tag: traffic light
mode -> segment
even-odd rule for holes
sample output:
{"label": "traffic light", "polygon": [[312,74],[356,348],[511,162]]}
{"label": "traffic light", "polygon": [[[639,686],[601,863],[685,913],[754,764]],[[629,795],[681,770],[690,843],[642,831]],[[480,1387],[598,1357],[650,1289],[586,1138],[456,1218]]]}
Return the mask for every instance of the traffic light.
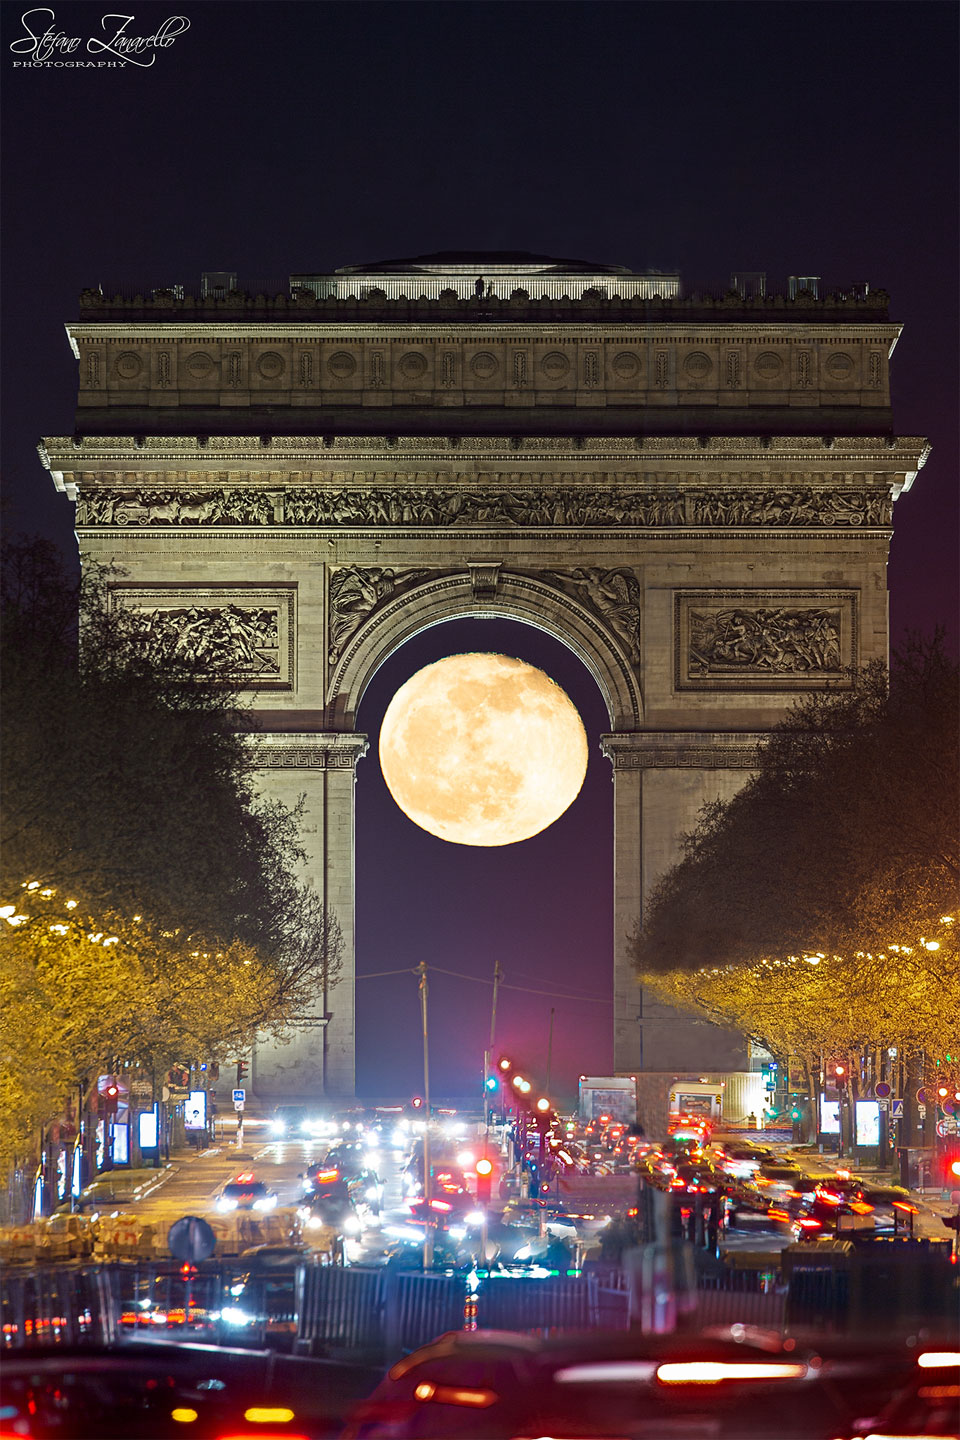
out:
{"label": "traffic light", "polygon": [[493,1164],[487,1157],[478,1160],[475,1167],[477,1179],[476,1195],[478,1202],[485,1204],[489,1203],[491,1196],[491,1191]]}
{"label": "traffic light", "polygon": [[411,1104],[413,1109],[418,1110],[423,1107],[423,1098],[417,1094],[416,1096],[412,1097]]}
{"label": "traffic light", "polygon": [[794,1104],[790,1111],[790,1117],[792,1121],[799,1122],[803,1117],[803,1113],[802,1109],[798,1104]]}
{"label": "traffic light", "polygon": [[495,1092],[498,1088],[498,1081],[495,1075],[489,1075],[485,1081],[485,1089],[489,1092]]}
{"label": "traffic light", "polygon": [[237,1062],[236,1077],[236,1086],[241,1087],[246,1079],[248,1074],[248,1062],[241,1060]]}
{"label": "traffic light", "polygon": [[101,1110],[104,1115],[116,1115],[118,1107],[120,1091],[118,1085],[114,1082],[110,1082],[101,1093]]}

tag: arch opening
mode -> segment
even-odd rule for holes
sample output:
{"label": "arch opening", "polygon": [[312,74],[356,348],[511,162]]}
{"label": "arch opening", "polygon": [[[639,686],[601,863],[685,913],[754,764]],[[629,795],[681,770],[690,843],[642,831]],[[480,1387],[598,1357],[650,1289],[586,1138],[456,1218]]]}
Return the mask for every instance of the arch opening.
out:
{"label": "arch opening", "polygon": [[[571,1100],[584,1062],[606,1074],[612,1061],[613,828],[611,771],[598,743],[610,720],[605,701],[594,676],[571,647],[537,627],[486,613],[482,619],[466,617],[424,626],[384,657],[367,680],[357,720],[370,742],[367,759],[358,766],[356,792],[356,861],[357,1089],[363,1095],[422,1090],[422,1041],[415,965],[425,959],[429,967],[431,1091],[453,1097],[479,1094],[483,1053],[489,1042],[494,961],[499,960],[503,973],[498,1000],[495,1048],[519,1054],[545,1080],[553,1009],[552,1081],[556,1093]],[[587,776],[579,796],[562,816],[539,835],[513,845],[483,849],[447,843],[421,830],[395,805],[380,774],[377,751],[381,718],[397,688],[422,667],[450,654],[478,650],[509,654],[539,666],[564,689],[582,717],[589,741]]]}

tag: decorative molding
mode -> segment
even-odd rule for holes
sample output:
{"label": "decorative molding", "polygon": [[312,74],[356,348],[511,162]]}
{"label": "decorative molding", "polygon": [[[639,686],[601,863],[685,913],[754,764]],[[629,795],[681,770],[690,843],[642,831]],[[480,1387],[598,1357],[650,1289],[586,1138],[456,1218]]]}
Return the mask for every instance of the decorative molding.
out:
{"label": "decorative molding", "polygon": [[171,660],[207,663],[222,674],[225,684],[236,684],[245,689],[294,691],[295,687],[296,619],[296,588],[292,586],[267,589],[190,586],[157,587],[122,583],[111,586],[111,603],[121,605],[134,616],[142,643],[159,665]]}
{"label": "decorative molding", "polygon": [[[814,434],[796,436],[758,435],[709,435],[709,451],[733,461],[761,461],[764,467],[796,460],[807,464],[813,455],[834,461],[841,452],[851,461],[871,463],[884,470],[921,468],[931,448],[925,438],[912,436],[868,437]],[[44,439],[43,453],[51,457],[68,455],[74,460],[132,460],[141,468],[146,455],[153,460],[179,459],[188,454],[209,461],[210,452],[238,460],[258,459],[256,442],[245,436],[210,434],[201,445],[195,435],[58,436]],[[602,460],[636,456],[640,452],[666,460],[703,459],[701,435],[671,436],[652,435],[582,436],[525,434],[524,449],[533,458],[566,459],[581,464],[587,459]],[[504,436],[426,436],[403,434],[392,436],[395,453],[417,460],[513,459],[511,443]],[[304,461],[383,460],[387,436],[341,436],[332,433],[321,442],[316,435],[273,435],[275,451]]]}
{"label": "decorative molding", "polygon": [[258,768],[265,769],[317,770],[354,770],[357,762],[366,755],[369,745],[368,736],[353,732],[322,732],[318,733],[263,733],[249,737]]}
{"label": "decorative molding", "polygon": [[767,738],[763,732],[621,732],[600,736],[601,752],[610,760],[615,770],[635,770],[676,768],[753,770],[757,768],[757,751]]}
{"label": "decorative molding", "polygon": [[500,578],[501,562],[468,562],[473,598],[477,601],[493,601],[496,597]]}
{"label": "decorative molding", "polygon": [[858,592],[851,589],[834,591],[759,589],[678,591],[675,595],[674,641],[675,657],[675,685],[678,690],[776,691],[850,686],[849,668],[858,661]]}
{"label": "decorative molding", "polygon": [[[347,678],[378,630],[398,635],[400,643],[419,628],[405,626],[405,616],[415,619],[442,603],[446,618],[470,615],[478,603],[489,605],[489,613],[536,624],[571,645],[593,671],[610,707],[618,695],[614,713],[629,715],[633,723],[641,724],[643,709],[638,675],[622,639],[573,592],[568,595],[551,572],[523,573],[500,571],[495,598],[479,602],[473,592],[473,577],[460,572],[430,571],[430,580],[414,584],[371,606],[349,639],[330,674],[326,704],[335,708],[349,694],[351,681]],[[593,655],[585,648],[588,636]]]}

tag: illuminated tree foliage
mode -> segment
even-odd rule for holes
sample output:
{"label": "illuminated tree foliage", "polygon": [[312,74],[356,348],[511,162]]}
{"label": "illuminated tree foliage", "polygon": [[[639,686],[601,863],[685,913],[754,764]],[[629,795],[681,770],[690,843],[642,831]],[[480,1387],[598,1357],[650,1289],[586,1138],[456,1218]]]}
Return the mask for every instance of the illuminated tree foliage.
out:
{"label": "illuminated tree foliage", "polygon": [[[276,1029],[309,1008],[319,988],[336,984],[342,965],[342,936],[335,920],[300,878],[299,812],[256,796],[249,722],[226,675],[191,664],[156,663],[126,611],[112,603],[113,572],[92,569],[78,585],[69,580],[53,546],[30,540],[6,547],[2,578],[3,751],[2,756],[3,853],[0,898],[3,1099],[18,1134],[58,1114],[65,1088],[125,1060],[151,1067],[199,1056],[212,1060],[248,1047],[257,1030]],[[69,913],[54,914],[69,898],[78,902]]]}
{"label": "illuminated tree foliage", "polygon": [[960,985],[955,920],[958,914],[958,672],[937,636],[932,642],[910,641],[888,672],[877,664],[854,675],[850,689],[801,701],[758,753],[758,771],[734,798],[706,807],[678,865],[662,879],[632,940],[640,978],[666,1000],[706,1012],[758,1039],[776,1055],[797,1054],[812,1063],[824,1054],[860,1054],[877,1045],[938,1058],[956,1054]]}

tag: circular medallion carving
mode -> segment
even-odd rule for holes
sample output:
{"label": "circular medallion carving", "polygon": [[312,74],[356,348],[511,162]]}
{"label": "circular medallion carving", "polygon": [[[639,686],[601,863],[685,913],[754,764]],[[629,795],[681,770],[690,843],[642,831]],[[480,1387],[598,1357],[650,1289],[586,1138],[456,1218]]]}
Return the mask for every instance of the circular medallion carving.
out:
{"label": "circular medallion carving", "polygon": [[757,356],[754,363],[755,372],[761,379],[775,379],[783,372],[783,358],[775,352],[767,351]]}
{"label": "circular medallion carving", "polygon": [[499,367],[496,356],[489,352],[480,352],[471,359],[470,366],[472,372],[478,379],[485,380],[495,375]]}
{"label": "circular medallion carving", "polygon": [[851,356],[844,352],[835,352],[827,358],[825,367],[828,375],[834,380],[841,381],[850,379],[854,371],[854,362]]}
{"label": "circular medallion carving", "polygon": [[704,352],[692,352],[686,356],[683,362],[683,371],[689,379],[699,381],[705,379],[710,373],[713,367],[710,357]]}
{"label": "circular medallion carving", "polygon": [[410,380],[418,380],[426,373],[428,366],[425,356],[419,352],[408,352],[402,356],[399,362],[399,368],[404,377]]}
{"label": "circular medallion carving", "polygon": [[338,379],[347,379],[355,373],[357,366],[357,361],[353,355],[345,351],[337,351],[327,359],[327,368],[330,374]]}
{"label": "circular medallion carving", "polygon": [[128,351],[120,354],[116,359],[115,366],[117,375],[124,379],[133,379],[140,375],[143,365],[140,355],[135,352]]}
{"label": "circular medallion carving", "polygon": [[188,374],[195,379],[203,379],[209,376],[215,369],[215,363],[211,356],[205,352],[200,351],[192,354],[187,358],[185,367]]}
{"label": "circular medallion carving", "polygon": [[629,380],[635,378],[641,371],[641,361],[639,356],[633,352],[625,351],[617,354],[614,359],[612,367],[614,372],[620,379]]}
{"label": "circular medallion carving", "polygon": [[276,379],[282,374],[285,367],[283,357],[277,352],[264,352],[257,358],[257,371],[263,379]]}
{"label": "circular medallion carving", "polygon": [[552,351],[545,355],[540,362],[541,371],[548,380],[559,380],[566,376],[570,369],[570,359],[560,351]]}

